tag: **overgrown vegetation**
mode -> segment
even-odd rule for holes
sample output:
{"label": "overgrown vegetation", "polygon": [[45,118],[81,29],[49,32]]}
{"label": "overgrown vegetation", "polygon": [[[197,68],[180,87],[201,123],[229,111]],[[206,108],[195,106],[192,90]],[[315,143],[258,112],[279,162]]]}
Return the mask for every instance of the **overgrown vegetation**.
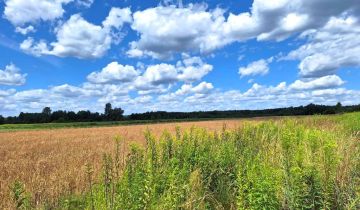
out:
{"label": "overgrown vegetation", "polygon": [[[225,124],[221,132],[210,132],[202,128],[193,127],[185,132],[177,128],[175,134],[165,131],[160,139],[156,139],[149,130],[145,132],[146,147],[131,145],[130,150],[125,157],[124,153],[125,141],[120,137],[116,138],[116,147],[113,154],[103,154],[103,175],[96,183],[89,164],[86,170],[88,177],[88,191],[84,194],[61,199],[57,207],[61,209],[360,209],[360,165],[359,112],[331,119],[338,123],[330,130],[307,125],[307,121],[287,120],[274,122],[248,123],[234,130],[227,129]],[[325,117],[314,117],[314,123],[321,123]]]}

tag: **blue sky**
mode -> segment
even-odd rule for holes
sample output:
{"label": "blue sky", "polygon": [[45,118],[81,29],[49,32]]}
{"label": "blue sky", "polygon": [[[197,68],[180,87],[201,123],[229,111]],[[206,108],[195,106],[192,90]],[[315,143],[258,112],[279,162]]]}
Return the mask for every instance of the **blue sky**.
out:
{"label": "blue sky", "polygon": [[124,109],[127,113],[163,110],[174,111],[253,109],[305,105],[309,103],[334,104],[339,101],[345,104],[358,104],[360,96],[360,6],[356,0],[287,0],[223,1],[219,0],[205,1],[170,1],[110,0],[105,2],[98,0],[2,0],[0,6],[0,115],[17,115],[20,111],[37,112],[47,105],[54,110],[76,110],[86,109],[102,112],[105,103],[109,102]]}

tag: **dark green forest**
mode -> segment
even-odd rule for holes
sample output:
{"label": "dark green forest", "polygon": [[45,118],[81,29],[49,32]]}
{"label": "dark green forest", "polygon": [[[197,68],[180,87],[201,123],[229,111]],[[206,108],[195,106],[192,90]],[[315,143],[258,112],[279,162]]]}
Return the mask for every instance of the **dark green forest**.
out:
{"label": "dark green forest", "polygon": [[205,119],[228,118],[246,118],[255,117],[278,116],[318,115],[323,114],[334,114],[360,111],[360,105],[342,106],[340,102],[333,106],[311,104],[304,106],[280,108],[257,110],[234,110],[218,111],[220,110],[208,111],[180,112],[171,112],[161,111],[141,113],[136,113],[124,116],[124,110],[120,108],[113,108],[111,104],[107,103],[104,109],[104,113],[92,112],[88,110],[82,110],[77,112],[60,110],[52,111],[50,107],[45,107],[40,113],[26,113],[22,112],[17,116],[4,117],[0,114],[0,124],[24,124],[47,123],[83,122],[121,121],[125,120],[129,121],[134,120],[150,120],[193,119]]}

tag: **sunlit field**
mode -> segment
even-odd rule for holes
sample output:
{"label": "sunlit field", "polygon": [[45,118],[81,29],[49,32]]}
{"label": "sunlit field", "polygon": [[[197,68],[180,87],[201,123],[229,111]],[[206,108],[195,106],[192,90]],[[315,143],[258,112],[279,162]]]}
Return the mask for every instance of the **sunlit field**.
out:
{"label": "sunlit field", "polygon": [[331,116],[318,116],[295,118],[273,118],[253,120],[228,120],[140,125],[111,127],[6,131],[0,132],[0,209],[160,209],[360,209],[360,113]]}
{"label": "sunlit field", "polygon": [[123,126],[115,127],[76,128],[68,129],[43,129],[47,125],[32,125],[30,130],[17,130],[17,128],[23,129],[22,126],[12,125],[11,129],[16,129],[8,132],[8,127],[4,127],[0,132],[0,209],[11,209],[15,207],[10,192],[10,186],[17,180],[21,181],[25,186],[26,191],[31,194],[31,202],[37,206],[47,203],[53,204],[57,202],[57,199],[70,193],[74,193],[78,194],[86,191],[85,164],[91,164],[94,172],[93,176],[100,179],[102,163],[102,157],[104,153],[112,153],[115,148],[115,143],[114,138],[119,135],[122,136],[126,145],[125,151],[128,151],[128,144],[135,143],[145,146],[144,131],[148,128],[158,137],[164,129],[174,133],[177,125],[185,130],[194,125],[205,127],[211,130],[221,130],[223,123],[227,124],[229,128],[234,128],[240,125],[241,122],[237,120],[227,120],[225,121],[220,121],[198,122],[194,123],[188,122],[163,124]]}

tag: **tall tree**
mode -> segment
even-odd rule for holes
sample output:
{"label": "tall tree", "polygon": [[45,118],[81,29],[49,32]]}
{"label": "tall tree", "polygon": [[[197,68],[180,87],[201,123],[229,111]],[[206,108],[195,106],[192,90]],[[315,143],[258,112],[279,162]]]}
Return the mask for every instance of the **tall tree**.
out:
{"label": "tall tree", "polygon": [[105,109],[104,114],[106,118],[109,118],[111,114],[112,110],[112,106],[111,103],[107,103],[105,106]]}
{"label": "tall tree", "polygon": [[339,102],[338,102],[335,107],[336,111],[336,113],[340,113],[342,109],[342,104]]}
{"label": "tall tree", "polygon": [[0,124],[4,124],[5,123],[5,119],[1,114],[0,116]]}
{"label": "tall tree", "polygon": [[47,116],[51,116],[51,114],[52,112],[50,107],[45,107],[42,111],[42,113],[46,115]]}
{"label": "tall tree", "polygon": [[46,123],[51,121],[51,116],[52,112],[50,107],[45,107],[42,111],[42,113],[41,122]]}

